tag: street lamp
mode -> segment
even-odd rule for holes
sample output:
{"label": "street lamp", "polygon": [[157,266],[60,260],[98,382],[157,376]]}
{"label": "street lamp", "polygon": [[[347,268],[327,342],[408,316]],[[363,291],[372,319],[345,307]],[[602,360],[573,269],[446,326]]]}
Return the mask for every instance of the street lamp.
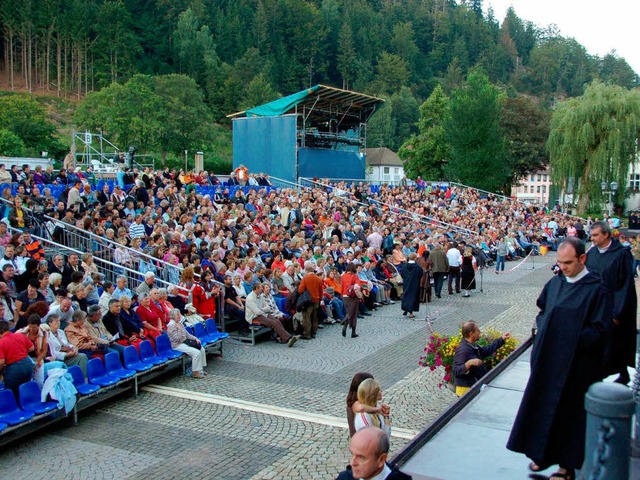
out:
{"label": "street lamp", "polygon": [[609,216],[613,216],[613,209],[612,196],[617,192],[619,185],[617,181],[613,181],[609,184],[604,180],[601,184],[602,194],[608,194],[608,208]]}

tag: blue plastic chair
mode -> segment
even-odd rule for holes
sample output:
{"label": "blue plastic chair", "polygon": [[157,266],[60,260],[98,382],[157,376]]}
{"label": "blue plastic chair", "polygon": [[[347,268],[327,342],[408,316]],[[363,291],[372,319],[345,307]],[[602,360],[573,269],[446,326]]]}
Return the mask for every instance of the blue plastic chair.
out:
{"label": "blue plastic chair", "polygon": [[13,393],[11,390],[6,389],[0,391],[0,422],[10,425],[17,425],[31,419],[36,413],[29,411],[24,411],[19,408]]}
{"label": "blue plastic chair", "polygon": [[119,378],[108,374],[101,359],[97,358],[92,358],[87,364],[87,378],[89,383],[103,387],[111,386],[119,382]]}
{"label": "blue plastic chair", "polygon": [[5,423],[0,423],[0,432],[1,432],[6,429],[8,425]]}
{"label": "blue plastic chair", "polygon": [[155,366],[151,363],[141,361],[138,352],[134,346],[127,346],[124,351],[124,364],[125,368],[142,372],[150,370]]}
{"label": "blue plastic chair", "polygon": [[30,381],[19,385],[19,401],[21,410],[33,412],[36,414],[43,414],[58,409],[58,403],[54,401],[42,402],[41,399],[41,389],[35,381]]}
{"label": "blue plastic chair", "polygon": [[214,319],[207,319],[205,323],[205,329],[208,335],[216,339],[216,340],[220,340],[228,337],[230,335],[224,332],[220,332],[217,330],[217,326]]}
{"label": "blue plastic chair", "polygon": [[140,359],[142,362],[151,363],[155,365],[159,365],[167,362],[168,361],[167,357],[162,357],[154,353],[153,348],[151,344],[147,339],[140,344]]}
{"label": "blue plastic chair", "polygon": [[111,352],[106,354],[104,358],[106,371],[108,375],[119,378],[121,380],[125,379],[130,378],[136,375],[136,370],[132,369],[124,369],[120,360],[119,354],[115,352]]}
{"label": "blue plastic chair", "polygon": [[202,344],[204,345],[215,342],[217,338],[208,335],[203,324],[199,322],[194,325],[194,334],[197,338],[201,340]]}
{"label": "blue plastic chair", "polygon": [[158,355],[162,357],[166,357],[170,359],[175,359],[180,357],[184,354],[182,352],[172,349],[170,340],[168,336],[164,334],[156,337],[156,350]]}
{"label": "blue plastic chair", "polygon": [[70,373],[73,379],[73,383],[76,389],[81,396],[84,396],[92,394],[96,392],[100,389],[100,386],[86,383],[82,371],[79,366],[75,365],[68,367],[67,371]]}

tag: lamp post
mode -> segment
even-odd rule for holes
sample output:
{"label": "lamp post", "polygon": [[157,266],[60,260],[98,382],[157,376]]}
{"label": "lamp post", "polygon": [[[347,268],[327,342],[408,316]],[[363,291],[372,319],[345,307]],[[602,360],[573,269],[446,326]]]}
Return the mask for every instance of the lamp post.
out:
{"label": "lamp post", "polygon": [[602,194],[608,194],[608,210],[609,216],[613,216],[613,208],[612,197],[617,191],[619,186],[618,182],[614,181],[608,184],[605,180],[601,184]]}

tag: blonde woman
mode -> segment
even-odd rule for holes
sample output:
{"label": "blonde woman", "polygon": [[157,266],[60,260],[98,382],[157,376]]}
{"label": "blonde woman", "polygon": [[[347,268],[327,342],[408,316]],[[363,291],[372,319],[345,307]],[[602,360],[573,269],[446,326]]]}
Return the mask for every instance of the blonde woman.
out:
{"label": "blonde woman", "polygon": [[[387,405],[385,408],[381,408],[381,413],[374,413],[360,412],[355,415],[354,424],[356,432],[368,426],[374,426],[380,428],[390,437],[391,433],[390,411]],[[377,407],[379,401],[382,401],[382,392],[379,382],[372,378],[368,378],[362,382],[358,388],[357,394],[358,402],[363,405],[370,407]]]}

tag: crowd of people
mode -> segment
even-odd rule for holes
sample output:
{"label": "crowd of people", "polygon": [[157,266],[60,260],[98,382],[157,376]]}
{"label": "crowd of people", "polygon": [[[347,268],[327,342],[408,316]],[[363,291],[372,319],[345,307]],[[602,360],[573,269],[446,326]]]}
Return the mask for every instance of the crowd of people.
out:
{"label": "crowd of people", "polygon": [[[4,182],[0,229],[0,310],[1,349],[10,342],[25,346],[19,362],[5,360],[5,384],[12,389],[27,377],[13,377],[11,366],[31,357],[37,372],[53,360],[85,368],[88,357],[99,356],[168,333],[174,348],[191,348],[196,379],[205,374],[199,346],[181,327],[183,323],[215,317],[245,334],[251,325],[260,324],[272,328],[274,340],[292,347],[299,340],[313,341],[325,324],[341,323],[343,336],[358,337],[358,321],[372,311],[400,301],[404,316],[414,317],[421,303],[441,300],[445,277],[449,294],[469,296],[475,288],[477,270],[495,263],[497,273],[504,271],[504,262],[540,252],[541,245],[554,250],[565,237],[585,238],[591,224],[543,207],[526,206],[510,199],[455,186],[432,184],[402,186],[318,182],[307,188],[276,188],[266,174],[251,174],[242,166],[224,183],[212,172],[128,169],[111,181],[98,180],[90,168],[57,172],[14,168],[9,172],[0,164],[0,183]],[[62,241],[65,227],[92,234],[91,250],[82,255],[49,255],[32,233],[36,232],[55,241]],[[126,268],[113,284],[99,272],[94,258],[106,259]],[[24,335],[30,342],[4,340],[18,335]],[[35,207],[46,216],[34,215]]]}

